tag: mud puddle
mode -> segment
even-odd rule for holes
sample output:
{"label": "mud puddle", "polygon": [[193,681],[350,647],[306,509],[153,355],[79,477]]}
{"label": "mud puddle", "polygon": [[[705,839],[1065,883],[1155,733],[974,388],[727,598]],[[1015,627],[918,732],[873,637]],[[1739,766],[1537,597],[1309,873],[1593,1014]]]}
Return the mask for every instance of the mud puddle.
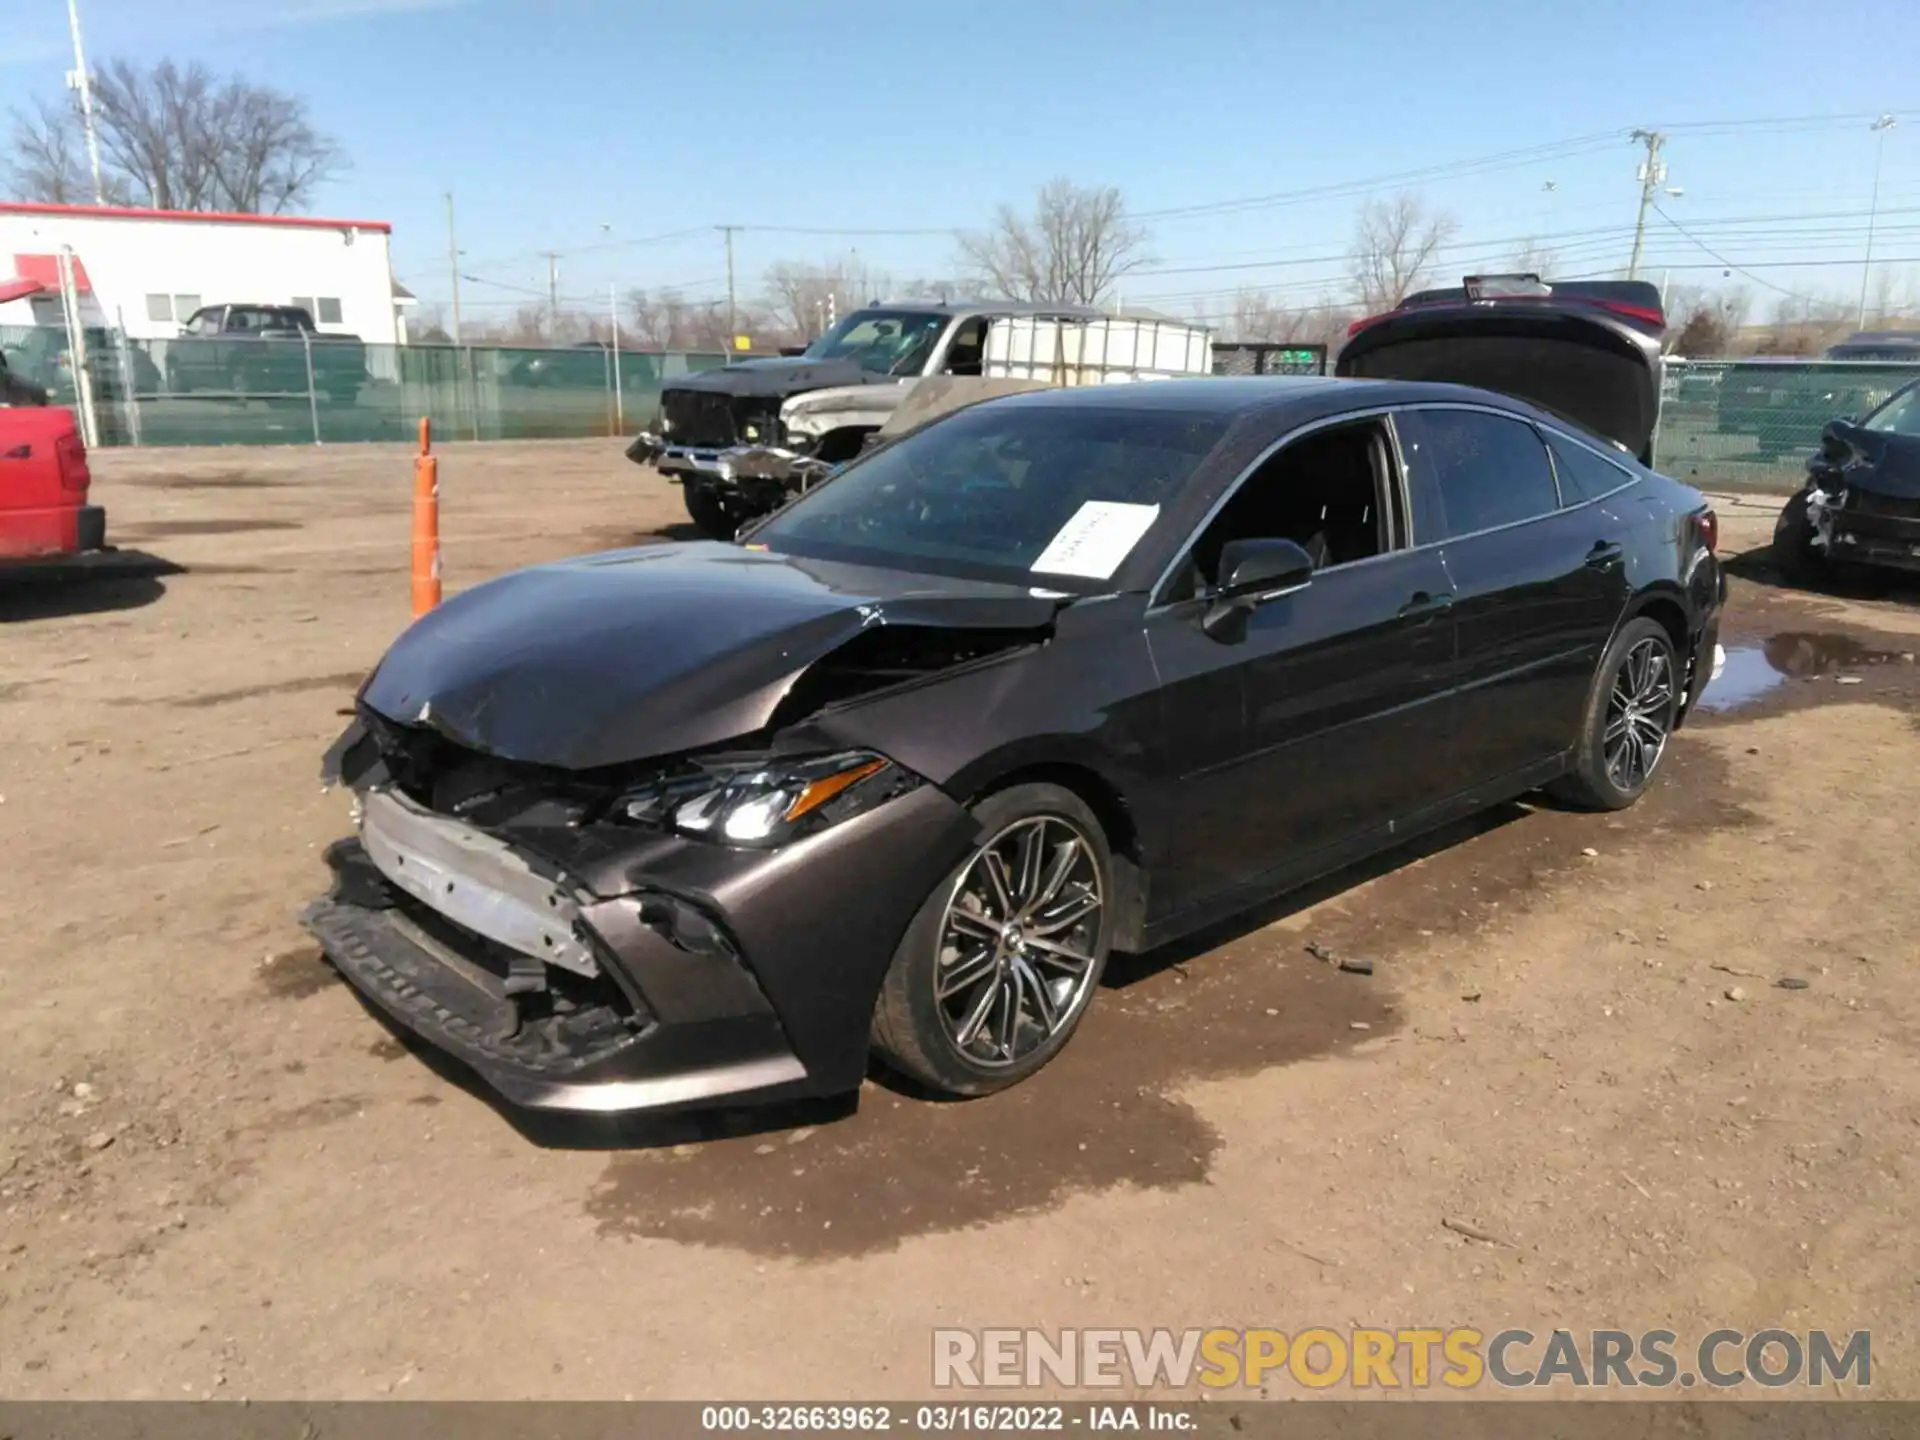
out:
{"label": "mud puddle", "polygon": [[[1205,1183],[1221,1139],[1179,1092],[1186,1085],[1332,1056],[1390,1037],[1447,1039],[1432,1018],[1401,1014],[1394,975],[1435,934],[1471,929],[1553,897],[1591,864],[1583,849],[1632,850],[1749,822],[1717,751],[1676,743],[1660,786],[1631,812],[1607,817],[1513,804],[1340,874],[1184,944],[1140,956],[1116,955],[1083,1027],[1059,1058],[1034,1078],[999,1095],[971,1102],[936,1103],[905,1094],[891,1080],[868,1083],[854,1112],[740,1112],[602,1130],[596,1136],[528,1133],[544,1143],[655,1147],[613,1156],[585,1203],[604,1235],[659,1238],[800,1258],[838,1258],[892,1248],[904,1240],[1048,1210],[1072,1195],[1125,1185],[1166,1190]],[[1305,950],[1309,940],[1331,954],[1374,960],[1373,976],[1344,973]]]}
{"label": "mud puddle", "polygon": [[1900,667],[1888,673],[1896,679],[1914,680],[1913,651],[1882,647],[1856,635],[1840,632],[1792,631],[1776,633],[1761,641],[1727,644],[1725,665],[1720,676],[1709,683],[1700,697],[1699,710],[1720,714],[1757,704],[1791,681],[1827,680],[1844,684],[1865,684],[1868,673],[1883,667]]}

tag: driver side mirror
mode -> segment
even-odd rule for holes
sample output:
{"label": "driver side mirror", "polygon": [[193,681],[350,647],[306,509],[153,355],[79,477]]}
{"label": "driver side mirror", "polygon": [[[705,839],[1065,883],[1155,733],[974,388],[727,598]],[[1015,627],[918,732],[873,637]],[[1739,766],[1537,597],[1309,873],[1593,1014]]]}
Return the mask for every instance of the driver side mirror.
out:
{"label": "driver side mirror", "polygon": [[1276,538],[1248,538],[1229,541],[1223,546],[1219,562],[1220,582],[1201,621],[1202,630],[1213,638],[1228,638],[1249,612],[1268,599],[1310,583],[1315,562],[1303,547],[1291,540]]}

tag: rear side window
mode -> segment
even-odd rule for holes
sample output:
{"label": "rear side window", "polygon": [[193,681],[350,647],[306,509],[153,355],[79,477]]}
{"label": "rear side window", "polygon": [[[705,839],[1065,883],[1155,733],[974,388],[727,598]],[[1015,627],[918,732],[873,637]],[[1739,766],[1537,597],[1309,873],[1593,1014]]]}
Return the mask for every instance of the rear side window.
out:
{"label": "rear side window", "polygon": [[1630,473],[1584,446],[1548,432],[1547,443],[1552,453],[1559,480],[1563,504],[1572,506],[1594,499],[1618,489],[1634,478]]}
{"label": "rear side window", "polygon": [[1560,505],[1545,447],[1533,427],[1525,422],[1480,411],[1427,409],[1401,412],[1395,416],[1412,504],[1415,543],[1429,543],[1552,514]]}

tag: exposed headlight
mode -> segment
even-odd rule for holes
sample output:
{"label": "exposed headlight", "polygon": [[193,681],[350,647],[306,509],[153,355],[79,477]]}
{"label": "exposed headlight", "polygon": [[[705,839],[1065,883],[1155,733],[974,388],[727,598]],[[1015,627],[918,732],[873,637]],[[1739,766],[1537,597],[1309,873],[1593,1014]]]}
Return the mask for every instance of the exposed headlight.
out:
{"label": "exposed headlight", "polygon": [[668,772],[628,791],[615,806],[615,816],[628,821],[661,825],[682,833],[727,844],[763,847],[779,845],[866,810],[919,783],[917,777],[872,752],[848,751],[825,756],[753,761]]}

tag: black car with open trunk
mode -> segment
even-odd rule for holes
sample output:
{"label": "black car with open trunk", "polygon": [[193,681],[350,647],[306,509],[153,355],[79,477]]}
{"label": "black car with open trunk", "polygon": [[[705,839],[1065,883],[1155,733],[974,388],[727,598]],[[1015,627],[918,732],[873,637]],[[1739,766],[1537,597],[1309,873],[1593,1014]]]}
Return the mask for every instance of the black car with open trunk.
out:
{"label": "black car with open trunk", "polygon": [[[360,834],[333,848],[334,888],[306,917],[331,959],[368,999],[525,1106],[602,1111],[850,1092],[873,1055],[937,1091],[982,1095],[1033,1074],[1070,1039],[1113,951],[1155,947],[1285,889],[1538,786],[1582,807],[1622,808],[1643,795],[1712,669],[1723,593],[1713,513],[1699,494],[1643,465],[1658,384],[1637,317],[1596,302],[1461,297],[1363,325],[1341,363],[1374,378],[1216,379],[1042,390],[962,407],[876,448],[733,542],[686,542],[590,555],[512,573],[457,595],[402,634],[366,685],[325,772],[359,792]],[[1467,378],[1512,385],[1535,401],[1439,381],[1451,345]]]}

